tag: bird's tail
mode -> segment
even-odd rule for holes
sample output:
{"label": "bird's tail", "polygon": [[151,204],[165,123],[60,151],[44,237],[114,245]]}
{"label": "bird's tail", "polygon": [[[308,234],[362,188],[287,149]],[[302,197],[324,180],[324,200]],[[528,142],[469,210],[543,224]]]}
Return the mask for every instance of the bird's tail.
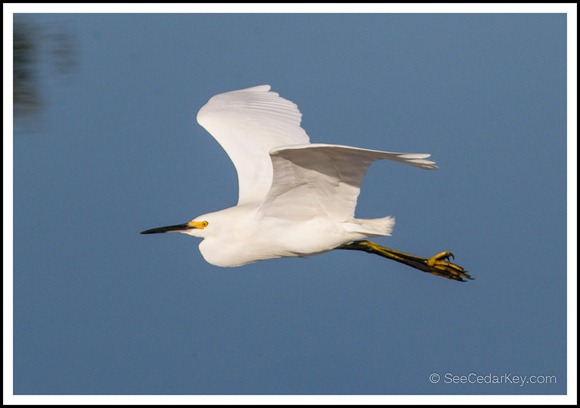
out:
{"label": "bird's tail", "polygon": [[363,234],[367,236],[389,236],[394,228],[395,220],[391,215],[386,217],[373,219],[354,219],[355,223],[348,225],[353,232],[357,232]]}

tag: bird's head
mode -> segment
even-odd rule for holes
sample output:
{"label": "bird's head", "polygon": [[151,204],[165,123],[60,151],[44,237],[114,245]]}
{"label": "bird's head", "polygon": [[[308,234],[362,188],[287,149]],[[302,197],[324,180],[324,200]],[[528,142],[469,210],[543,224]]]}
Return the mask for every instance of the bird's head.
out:
{"label": "bird's head", "polygon": [[141,234],[151,234],[171,232],[177,232],[187,234],[193,236],[200,237],[204,237],[204,230],[209,224],[208,220],[202,219],[195,219],[191,221],[186,223],[175,225],[156,228],[151,229],[141,232]]}

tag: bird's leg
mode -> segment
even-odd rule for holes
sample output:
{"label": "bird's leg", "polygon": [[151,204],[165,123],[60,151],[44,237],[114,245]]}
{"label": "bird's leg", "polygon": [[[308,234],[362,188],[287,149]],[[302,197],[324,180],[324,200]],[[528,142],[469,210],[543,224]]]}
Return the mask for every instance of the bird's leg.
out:
{"label": "bird's leg", "polygon": [[430,258],[423,258],[381,246],[372,242],[363,240],[361,241],[355,241],[338,246],[337,249],[359,250],[379,255],[387,258],[410,266],[419,270],[439,276],[458,281],[466,282],[466,279],[472,280],[473,278],[460,266],[449,261],[454,258],[453,254],[447,251],[441,252]]}

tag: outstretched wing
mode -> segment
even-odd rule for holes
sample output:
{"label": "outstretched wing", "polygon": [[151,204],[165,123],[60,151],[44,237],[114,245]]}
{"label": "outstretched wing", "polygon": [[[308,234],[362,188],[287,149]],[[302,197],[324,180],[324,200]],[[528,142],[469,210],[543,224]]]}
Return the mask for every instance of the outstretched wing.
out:
{"label": "outstretched wing", "polygon": [[230,157],[237,171],[239,184],[239,194],[238,205],[251,202],[261,202],[270,189],[273,171],[269,153],[273,148],[286,145],[309,144],[309,138],[305,131],[300,127],[301,115],[297,105],[270,91],[269,84],[246,89],[224,93],[214,96],[198,111],[197,120],[218,142]]}
{"label": "outstretched wing", "polygon": [[309,144],[277,148],[270,152],[274,173],[272,186],[260,207],[263,216],[277,216],[295,220],[305,220],[311,217],[326,215],[335,220],[346,220],[353,218],[361,183],[368,168],[373,161],[384,159],[400,162],[424,169],[436,169],[435,162],[426,159],[430,154],[386,152],[335,145],[319,144]]}

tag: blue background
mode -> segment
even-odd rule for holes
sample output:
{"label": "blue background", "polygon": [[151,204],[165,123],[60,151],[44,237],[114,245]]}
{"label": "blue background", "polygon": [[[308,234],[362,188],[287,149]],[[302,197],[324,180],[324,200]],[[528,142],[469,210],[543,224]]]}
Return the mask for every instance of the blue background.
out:
{"label": "blue background", "polygon": [[[566,387],[566,19],[564,14],[218,15],[56,14],[15,16],[15,23],[30,35],[34,57],[26,68],[35,97],[15,118],[14,157],[14,394],[564,394]],[[238,268],[217,268],[206,263],[197,250],[198,240],[178,234],[142,236],[143,229],[185,222],[198,215],[236,204],[237,181],[234,167],[218,144],[194,121],[198,109],[214,94],[267,83],[302,109],[303,126],[313,141],[392,151],[430,152],[441,170],[428,172],[395,163],[379,162],[371,166],[362,189],[356,216],[367,218],[394,215],[398,220],[392,237],[376,239],[377,243],[423,256],[450,249],[477,280],[466,283],[451,282],[363,252],[335,251],[306,259],[269,260]],[[555,375],[556,384],[446,384],[445,374],[458,375]],[[431,372],[442,376],[438,384],[429,382]]]}

